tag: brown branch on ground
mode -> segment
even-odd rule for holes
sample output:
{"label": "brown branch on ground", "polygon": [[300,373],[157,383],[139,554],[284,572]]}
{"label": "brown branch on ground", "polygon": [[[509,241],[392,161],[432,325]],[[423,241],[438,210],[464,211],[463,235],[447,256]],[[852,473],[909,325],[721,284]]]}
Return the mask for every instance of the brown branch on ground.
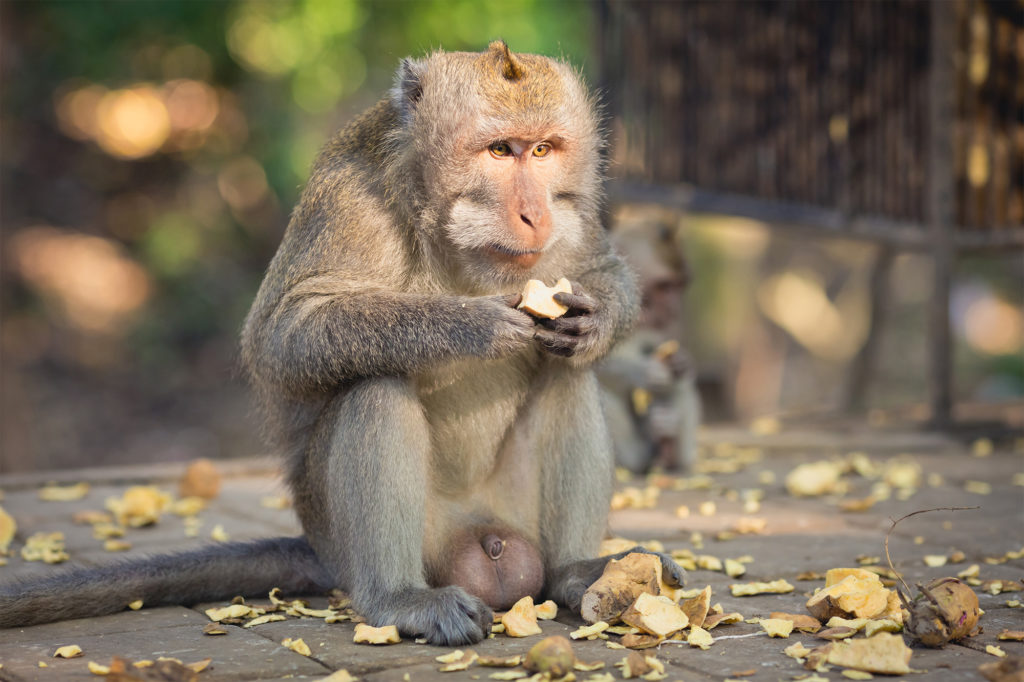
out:
{"label": "brown branch on ground", "polygon": [[901,600],[906,604],[912,592],[900,573],[895,569],[889,553],[889,539],[892,532],[899,523],[910,517],[920,514],[938,511],[955,511],[976,510],[981,508],[978,505],[971,507],[946,507],[918,510],[907,514],[895,520],[890,519],[892,524],[885,537],[884,545],[886,558],[890,569],[896,576],[907,592],[905,597],[901,590],[896,590],[900,595]]}

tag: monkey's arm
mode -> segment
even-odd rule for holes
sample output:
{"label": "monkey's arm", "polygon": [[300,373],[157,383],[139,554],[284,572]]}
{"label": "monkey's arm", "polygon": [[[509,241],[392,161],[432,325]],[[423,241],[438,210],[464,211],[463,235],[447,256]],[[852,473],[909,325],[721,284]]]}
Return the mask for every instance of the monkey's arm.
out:
{"label": "monkey's arm", "polygon": [[331,275],[310,276],[291,287],[267,315],[252,314],[243,333],[243,350],[249,370],[265,384],[276,385],[296,393],[329,390],[343,382],[366,377],[408,375],[429,366],[467,356],[490,358],[503,356],[527,344],[532,337],[533,322],[527,315],[510,307],[511,297],[468,297],[397,292],[347,285]]}

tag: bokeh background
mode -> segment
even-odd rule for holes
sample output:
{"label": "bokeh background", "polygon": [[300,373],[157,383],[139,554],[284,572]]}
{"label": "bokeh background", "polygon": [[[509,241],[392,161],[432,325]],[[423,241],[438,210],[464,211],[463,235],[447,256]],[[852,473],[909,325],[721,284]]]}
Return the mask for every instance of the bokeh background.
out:
{"label": "bokeh background", "polygon": [[[592,83],[605,87],[602,3],[530,0],[248,0],[209,2],[5,1],[0,4],[0,172],[3,176],[0,209],[0,471],[263,454],[264,450],[237,367],[237,333],[320,145],[330,134],[384,94],[401,57],[438,48],[478,50],[499,36],[517,50],[564,57],[579,67]],[[749,421],[764,414],[816,420],[845,411],[843,387],[870,325],[871,246],[781,233],[755,220],[663,211],[639,219],[669,226],[692,275],[681,313],[689,348],[700,371],[708,419]],[[1023,270],[1019,251],[995,251],[959,259],[951,302],[954,327],[957,401],[1019,426],[1024,382]],[[880,424],[894,418],[926,419],[925,309],[932,279],[927,254],[896,255],[876,378],[857,417]],[[624,131],[610,122],[612,177],[631,162],[614,151]],[[613,208],[609,220],[637,220],[637,210]],[[1024,127],[1018,127],[1012,144],[1024,145]]]}

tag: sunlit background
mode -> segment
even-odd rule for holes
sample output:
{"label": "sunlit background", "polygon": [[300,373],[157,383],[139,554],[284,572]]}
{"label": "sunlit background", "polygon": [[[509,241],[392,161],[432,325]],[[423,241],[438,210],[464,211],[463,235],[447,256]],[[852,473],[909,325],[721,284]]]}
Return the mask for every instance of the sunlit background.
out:
{"label": "sunlit background", "polygon": [[[319,147],[330,133],[383,94],[401,57],[438,48],[480,50],[493,37],[504,37],[514,49],[566,57],[597,83],[596,3],[541,0],[390,1],[328,0],[212,2],[38,2],[0,2],[0,76],[2,83],[2,247],[0,357],[0,471],[264,453],[237,368],[237,333]],[[761,415],[808,412],[838,406],[846,369],[869,335],[869,252],[862,244],[815,241],[774,233],[760,223],[708,215],[671,217],[695,277],[686,294],[687,341],[708,387],[709,417],[747,421]],[[962,260],[951,305],[956,334],[957,398],[967,402],[1013,402],[1024,393],[1022,270],[1018,253]],[[917,410],[925,397],[924,316],[930,284],[929,259],[909,253],[896,258],[879,381],[871,388],[869,409]]]}

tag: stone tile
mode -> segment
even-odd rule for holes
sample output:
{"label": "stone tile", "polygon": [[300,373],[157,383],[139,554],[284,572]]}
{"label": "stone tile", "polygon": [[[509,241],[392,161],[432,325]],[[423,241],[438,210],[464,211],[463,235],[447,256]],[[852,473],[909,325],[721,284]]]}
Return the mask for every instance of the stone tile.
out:
{"label": "stone tile", "polygon": [[[205,682],[224,680],[254,680],[295,675],[324,675],[331,672],[313,660],[297,654],[274,642],[241,628],[231,627],[228,635],[215,637],[202,635],[202,625],[197,623],[181,626],[160,625],[116,632],[97,630],[95,634],[61,634],[54,632],[34,640],[5,644],[0,659],[4,666],[1,672],[16,679],[33,680],[97,680],[86,668],[89,660],[105,664],[115,655],[135,661],[163,656],[177,658],[187,663],[213,658],[210,668],[201,675]],[[82,657],[68,660],[52,659],[56,647],[76,643],[85,652]],[[45,661],[50,665],[44,669],[38,668],[38,661]]]}

